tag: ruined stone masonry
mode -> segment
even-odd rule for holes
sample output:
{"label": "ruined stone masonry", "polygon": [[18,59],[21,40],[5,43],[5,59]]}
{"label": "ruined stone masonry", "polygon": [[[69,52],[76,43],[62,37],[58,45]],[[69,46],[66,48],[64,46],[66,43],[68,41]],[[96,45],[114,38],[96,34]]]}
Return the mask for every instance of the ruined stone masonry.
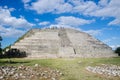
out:
{"label": "ruined stone masonry", "polygon": [[12,48],[16,48],[27,53],[28,57],[36,57],[49,58],[66,57],[114,57],[118,55],[114,54],[111,48],[102,42],[94,38],[88,34],[74,29],[66,28],[47,28],[45,29],[33,29],[29,31],[25,34],[24,38],[15,43],[10,47]]}

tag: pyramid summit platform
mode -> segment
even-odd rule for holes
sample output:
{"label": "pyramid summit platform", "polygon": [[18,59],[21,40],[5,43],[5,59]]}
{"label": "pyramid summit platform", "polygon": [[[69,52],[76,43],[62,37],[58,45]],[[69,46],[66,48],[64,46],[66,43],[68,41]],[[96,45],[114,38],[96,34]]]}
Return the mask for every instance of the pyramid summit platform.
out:
{"label": "pyramid summit platform", "polygon": [[43,29],[32,29],[29,31],[23,36],[15,43],[10,47],[12,48],[16,48],[27,53],[27,57],[31,57],[36,58],[36,57],[47,58],[51,58],[68,57],[86,57],[84,58],[91,57],[115,57],[117,56],[112,50],[109,46],[100,41],[96,39],[90,35],[84,32],[81,32],[81,31],[69,28],[47,28]]}

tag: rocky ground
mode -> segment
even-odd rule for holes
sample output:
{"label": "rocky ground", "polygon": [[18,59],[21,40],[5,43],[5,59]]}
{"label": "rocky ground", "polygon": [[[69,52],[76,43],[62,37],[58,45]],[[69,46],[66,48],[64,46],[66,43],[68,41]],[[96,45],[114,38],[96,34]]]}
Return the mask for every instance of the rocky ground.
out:
{"label": "rocky ground", "polygon": [[110,64],[112,65],[102,64],[102,65],[93,67],[90,66],[86,67],[86,71],[87,70],[91,72],[101,74],[102,75],[113,76],[117,77],[115,76],[120,77],[120,66],[114,65]]}
{"label": "rocky ground", "polygon": [[59,70],[55,70],[48,68],[42,67],[37,64],[34,64],[36,65],[31,67],[29,66],[25,66],[23,65],[15,67],[17,66],[0,66],[0,80],[59,80],[59,79],[62,74]]}

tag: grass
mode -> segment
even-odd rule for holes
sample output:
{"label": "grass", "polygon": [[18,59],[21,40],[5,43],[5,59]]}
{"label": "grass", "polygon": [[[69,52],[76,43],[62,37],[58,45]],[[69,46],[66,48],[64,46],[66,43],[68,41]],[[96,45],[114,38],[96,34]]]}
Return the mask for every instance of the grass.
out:
{"label": "grass", "polygon": [[119,57],[117,58],[66,58],[50,59],[26,59],[22,58],[21,60],[21,58],[17,59],[13,58],[15,59],[10,59],[14,62],[12,63],[11,64],[7,62],[7,59],[0,59],[0,66],[6,65],[17,66],[21,65],[21,64],[29,66],[34,66],[34,64],[38,64],[44,67],[49,67],[53,69],[57,69],[61,71],[63,74],[63,75],[60,80],[120,80],[120,77],[110,77],[102,75],[95,74],[87,71],[86,72],[85,67],[90,66],[94,66],[102,64],[110,64],[119,65],[120,67],[120,59]]}

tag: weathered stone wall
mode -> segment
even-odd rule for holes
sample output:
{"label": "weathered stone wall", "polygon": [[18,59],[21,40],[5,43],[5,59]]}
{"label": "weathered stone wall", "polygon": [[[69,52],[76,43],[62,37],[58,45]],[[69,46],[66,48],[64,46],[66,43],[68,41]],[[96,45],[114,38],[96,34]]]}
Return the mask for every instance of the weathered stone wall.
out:
{"label": "weathered stone wall", "polygon": [[81,55],[77,55],[79,56],[94,57],[107,57],[116,56],[113,52],[111,48],[102,42],[94,38],[88,34],[83,32],[79,32],[75,30],[71,29],[67,29],[66,32],[67,30],[67,34],[69,38],[72,43],[73,47],[74,48],[76,53]]}
{"label": "weathered stone wall", "polygon": [[23,39],[18,42],[17,42],[10,47],[12,48],[16,48],[25,51],[28,55],[28,57],[111,57],[118,56],[114,54],[110,47],[109,47],[100,41],[94,38],[88,34],[83,32],[78,31],[78,30],[62,28],[55,28],[49,29],[49,28],[47,29],[33,29],[26,34]]}

